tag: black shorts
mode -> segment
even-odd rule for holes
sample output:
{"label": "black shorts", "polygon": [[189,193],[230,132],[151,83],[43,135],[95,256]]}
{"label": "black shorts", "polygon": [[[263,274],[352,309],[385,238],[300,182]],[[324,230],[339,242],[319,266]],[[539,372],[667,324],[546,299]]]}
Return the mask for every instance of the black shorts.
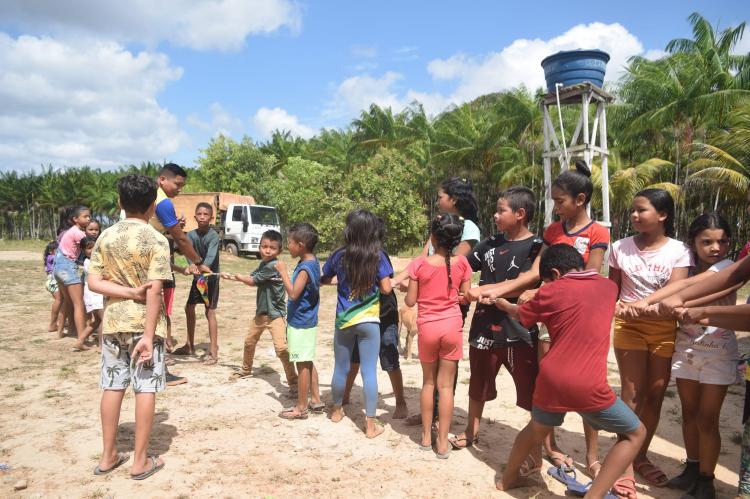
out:
{"label": "black shorts", "polygon": [[206,304],[200,292],[197,287],[197,281],[195,278],[192,282],[191,288],[187,300],[187,304],[200,304],[205,305],[210,309],[216,309],[219,301],[219,281],[218,276],[211,276],[207,278],[208,288],[208,304]]}
{"label": "black shorts", "polygon": [[535,382],[539,367],[538,360],[537,345],[531,346],[522,341],[518,341],[509,346],[481,349],[471,346],[469,353],[471,374],[470,374],[469,397],[477,401],[486,402],[497,398],[496,379],[501,367],[505,366],[512,377],[516,390],[516,405],[526,410],[531,410]]}
{"label": "black shorts", "polygon": [[[379,356],[381,369],[386,372],[391,372],[400,369],[400,365],[398,347],[399,340],[398,329],[398,323],[386,324],[380,323],[380,343]],[[360,360],[358,346],[355,342],[351,357],[351,363],[359,364]]]}

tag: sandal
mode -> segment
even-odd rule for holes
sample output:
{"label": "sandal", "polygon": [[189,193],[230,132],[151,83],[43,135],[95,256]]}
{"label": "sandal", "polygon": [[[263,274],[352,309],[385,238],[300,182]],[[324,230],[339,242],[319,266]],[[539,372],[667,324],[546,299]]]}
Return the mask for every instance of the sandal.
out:
{"label": "sandal", "polygon": [[478,437],[476,437],[469,439],[465,436],[461,437],[457,436],[451,436],[448,440],[451,445],[453,449],[460,450],[460,449],[469,448],[478,443]]}
{"label": "sandal", "polygon": [[218,356],[214,356],[209,354],[204,357],[203,364],[208,366],[212,365],[216,365],[218,362]]}
{"label": "sandal", "polygon": [[627,499],[633,499],[637,498],[637,495],[635,485],[636,483],[634,477],[630,476],[624,476],[615,481],[612,488],[612,493],[616,495],[617,497]]}
{"label": "sandal", "polygon": [[117,458],[114,464],[110,468],[103,470],[97,465],[94,471],[94,475],[102,475],[110,473],[112,471],[128,461],[130,457],[129,453],[123,452],[117,453]]}
{"label": "sandal", "polygon": [[541,472],[541,464],[536,462],[536,461],[530,453],[523,462],[519,470],[519,475],[522,477],[528,477],[536,473]]}
{"label": "sandal", "polygon": [[303,412],[297,412],[296,407],[291,407],[283,410],[279,413],[279,417],[289,420],[296,420],[298,419],[303,420],[308,418],[308,411],[304,410]]}
{"label": "sandal", "polygon": [[172,351],[172,355],[184,356],[193,355],[194,355],[194,351],[191,351],[189,346],[186,344]]}
{"label": "sandal", "polygon": [[321,402],[319,403],[311,403],[308,405],[308,409],[312,412],[316,414],[322,414],[324,411],[326,406],[325,403]]}
{"label": "sandal", "polygon": [[648,460],[644,460],[639,463],[634,463],[633,466],[635,471],[645,480],[651,485],[657,487],[665,487],[668,482],[668,478],[662,470]]}
{"label": "sandal", "polygon": [[135,475],[131,474],[131,479],[136,480],[143,480],[151,476],[163,468],[165,464],[163,462],[159,464],[156,457],[151,456],[149,458],[152,464],[150,469],[142,473]]}
{"label": "sandal", "polygon": [[562,468],[564,472],[568,473],[573,471],[573,460],[569,455],[558,452],[559,456],[548,454],[547,453],[544,457],[551,465],[558,468]]}

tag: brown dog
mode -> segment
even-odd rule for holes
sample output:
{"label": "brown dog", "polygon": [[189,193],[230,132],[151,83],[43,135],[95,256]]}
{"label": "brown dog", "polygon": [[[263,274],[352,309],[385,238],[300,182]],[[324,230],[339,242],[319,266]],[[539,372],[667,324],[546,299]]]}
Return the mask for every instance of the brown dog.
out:
{"label": "brown dog", "polygon": [[407,360],[411,359],[411,352],[413,339],[418,334],[417,327],[417,307],[408,307],[405,305],[399,309],[399,336],[400,338],[401,328],[405,325],[407,332],[404,353],[405,357]]}

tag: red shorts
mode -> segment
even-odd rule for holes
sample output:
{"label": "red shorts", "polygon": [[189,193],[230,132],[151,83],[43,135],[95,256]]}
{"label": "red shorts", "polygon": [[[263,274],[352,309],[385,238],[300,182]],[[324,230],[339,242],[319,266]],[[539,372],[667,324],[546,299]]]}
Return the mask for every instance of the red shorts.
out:
{"label": "red shorts", "polygon": [[163,288],[163,296],[165,307],[165,312],[166,316],[171,317],[172,313],[172,309],[173,305],[175,288]]}
{"label": "red shorts", "polygon": [[463,321],[461,316],[455,316],[457,317],[427,322],[422,324],[418,324],[418,341],[419,357],[420,361],[430,363],[435,362],[439,359],[458,361],[462,359],[463,331]]}
{"label": "red shorts", "polygon": [[532,347],[522,341],[509,346],[486,349],[479,349],[471,346],[469,355],[471,372],[470,376],[469,395],[471,399],[483,402],[494,400],[497,396],[496,379],[500,369],[503,364],[512,376],[516,389],[516,405],[526,410],[531,411],[535,380],[538,373],[538,357],[536,344]]}

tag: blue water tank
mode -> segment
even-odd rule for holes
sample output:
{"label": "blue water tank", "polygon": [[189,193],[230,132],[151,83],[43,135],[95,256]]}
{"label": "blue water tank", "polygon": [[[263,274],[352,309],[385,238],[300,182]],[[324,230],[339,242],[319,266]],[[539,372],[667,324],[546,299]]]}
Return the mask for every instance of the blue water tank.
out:
{"label": "blue water tank", "polygon": [[565,87],[581,83],[588,82],[602,88],[606,69],[606,65],[610,58],[609,54],[600,50],[580,50],[562,51],[547,57],[541,63],[544,70],[548,92],[555,92],[555,83],[560,83]]}

